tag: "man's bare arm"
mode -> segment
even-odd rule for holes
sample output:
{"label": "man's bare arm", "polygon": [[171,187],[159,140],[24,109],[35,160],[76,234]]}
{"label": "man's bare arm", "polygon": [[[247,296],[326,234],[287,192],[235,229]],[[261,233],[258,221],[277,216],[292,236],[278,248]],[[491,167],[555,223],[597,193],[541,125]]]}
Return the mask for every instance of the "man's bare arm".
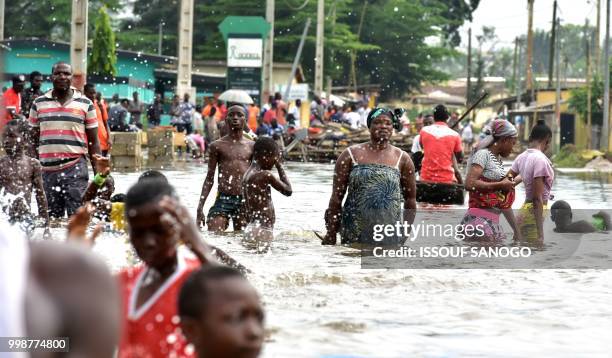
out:
{"label": "man's bare arm", "polygon": [[214,177],[218,161],[219,154],[216,143],[213,142],[209,150],[209,154],[208,169],[202,188],[196,215],[196,224],[203,227],[205,224],[205,220],[203,211],[206,200],[214,184]]}

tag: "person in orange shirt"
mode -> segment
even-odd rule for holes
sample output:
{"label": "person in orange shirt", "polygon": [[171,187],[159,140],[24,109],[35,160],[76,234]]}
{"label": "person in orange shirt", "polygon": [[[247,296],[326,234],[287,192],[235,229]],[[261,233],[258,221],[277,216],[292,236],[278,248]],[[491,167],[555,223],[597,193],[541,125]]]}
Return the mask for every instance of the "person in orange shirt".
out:
{"label": "person in orange shirt", "polygon": [[203,97],[204,106],[201,113],[204,118],[210,116],[210,113],[213,106],[211,97]]}
{"label": "person in orange shirt", "polygon": [[102,111],[101,106],[96,99],[96,91],[95,84],[87,83],[84,87],[84,95],[88,98],[93,102],[97,117],[98,125],[98,135],[100,146],[101,152],[103,156],[107,156],[110,151],[112,147],[110,137],[110,129],[108,123],[108,115],[104,116],[105,112]]}
{"label": "person in orange shirt", "polygon": [[254,103],[252,103],[249,108],[248,111],[248,127],[254,132],[256,132],[257,128],[257,120],[260,114],[260,110],[258,106]]}
{"label": "person in orange shirt", "polygon": [[18,117],[21,113],[21,94],[23,91],[25,84],[25,76],[21,75],[17,75],[12,77],[12,87],[8,89],[3,93],[2,98],[2,113],[0,113],[0,118],[2,121],[2,126],[7,122]]}
{"label": "person in orange shirt", "polygon": [[283,126],[283,127],[286,126],[286,120],[287,104],[282,100],[282,96],[279,92],[275,92],[275,99],[277,111],[276,116],[278,123],[279,124]]}

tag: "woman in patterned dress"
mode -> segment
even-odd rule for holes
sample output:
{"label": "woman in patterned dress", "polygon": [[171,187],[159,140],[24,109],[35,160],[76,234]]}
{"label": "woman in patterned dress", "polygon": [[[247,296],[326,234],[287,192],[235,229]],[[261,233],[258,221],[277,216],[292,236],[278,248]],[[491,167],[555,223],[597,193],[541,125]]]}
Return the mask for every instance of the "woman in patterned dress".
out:
{"label": "woman in patterned dress", "polygon": [[[517,138],[517,130],[511,123],[505,120],[499,119],[492,122],[490,126],[485,129],[485,136],[479,143],[476,151],[470,158],[467,165],[468,171],[465,186],[469,193],[469,208],[461,223],[466,232],[466,239],[492,241],[501,241],[506,237],[499,223],[500,214],[504,215],[514,232],[515,239],[519,238],[519,233],[511,206],[514,200],[514,187],[516,183],[512,177],[508,177],[503,167],[502,158],[510,155]],[[468,230],[468,225],[473,226]]]}
{"label": "woman in patterned dress", "polygon": [[[401,129],[400,114],[383,108],[374,108],[366,118],[371,138],[369,142],[349,147],[338,157],[335,168],[332,194],[325,215],[327,233],[323,239],[323,244],[336,244],[336,234],[340,232],[342,244],[358,243],[401,244],[406,237],[386,237],[380,242],[373,239],[373,225],[386,225],[404,221],[413,224],[416,207],[416,186],[414,166],[408,154],[388,142],[394,129]],[[348,194],[343,208],[342,202],[348,189]],[[404,211],[402,216],[402,201],[404,205]]]}

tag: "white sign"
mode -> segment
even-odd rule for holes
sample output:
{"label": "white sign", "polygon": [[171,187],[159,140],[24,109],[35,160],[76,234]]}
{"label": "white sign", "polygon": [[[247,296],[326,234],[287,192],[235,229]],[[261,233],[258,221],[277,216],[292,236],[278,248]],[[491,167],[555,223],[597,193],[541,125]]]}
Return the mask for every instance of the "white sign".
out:
{"label": "white sign", "polygon": [[263,39],[247,38],[228,38],[227,49],[227,67],[262,67],[263,45]]}
{"label": "white sign", "polygon": [[[308,101],[308,94],[309,88],[308,84],[292,84],[291,86],[289,95],[287,99],[282,98],[286,100],[291,101],[298,99],[302,101]],[[284,98],[286,91],[286,85],[276,85],[276,91],[281,93]]]}

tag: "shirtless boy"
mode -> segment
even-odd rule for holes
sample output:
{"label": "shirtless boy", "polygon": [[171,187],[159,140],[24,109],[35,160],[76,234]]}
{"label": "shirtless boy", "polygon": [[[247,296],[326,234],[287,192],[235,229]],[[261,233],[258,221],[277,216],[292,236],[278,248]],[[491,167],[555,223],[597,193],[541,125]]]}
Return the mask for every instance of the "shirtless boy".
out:
{"label": "shirtless boy", "polygon": [[196,220],[198,225],[204,226],[206,222],[203,211],[205,202],[214,184],[214,175],[218,165],[219,170],[218,181],[218,193],[214,204],[207,215],[209,231],[223,232],[228,228],[230,218],[233,222],[234,231],[241,231],[246,222],[243,211],[243,199],[241,193],[241,185],[243,176],[249,167],[253,153],[253,142],[243,138],[243,130],[246,124],[246,110],[241,105],[234,105],[229,108],[225,121],[230,133],[210,145],[208,168],[207,174],[203,186],[197,211]]}
{"label": "shirtless boy", "polygon": [[[243,196],[245,200],[245,210],[249,225],[252,226],[252,232],[253,238],[268,241],[272,239],[272,232],[275,221],[275,213],[271,195],[270,186],[288,197],[292,194],[292,189],[285,172],[280,162],[280,152],[277,144],[271,137],[261,137],[255,142],[253,154],[253,162],[245,174],[243,179],[242,188]],[[275,177],[271,171],[273,167],[277,168],[280,180]]]}
{"label": "shirtless boy", "polygon": [[11,221],[22,221],[30,219],[30,205],[32,192],[34,190],[38,207],[39,216],[44,219],[45,227],[48,228],[49,222],[49,216],[47,202],[43,186],[41,165],[39,161],[24,154],[24,134],[28,131],[27,123],[19,120],[10,120],[5,127],[2,138],[4,149],[7,155],[0,157],[0,192],[3,192],[5,196],[15,196],[11,203],[6,204],[2,203],[3,208],[9,215]]}

